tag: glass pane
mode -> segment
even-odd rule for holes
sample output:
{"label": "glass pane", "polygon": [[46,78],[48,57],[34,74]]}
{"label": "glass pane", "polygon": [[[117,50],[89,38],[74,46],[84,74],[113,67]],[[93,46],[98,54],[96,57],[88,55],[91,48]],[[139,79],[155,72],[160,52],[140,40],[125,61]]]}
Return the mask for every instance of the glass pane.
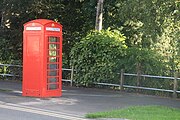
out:
{"label": "glass pane", "polygon": [[49,44],[49,48],[50,50],[54,50],[59,49],[59,44]]}
{"label": "glass pane", "polygon": [[58,67],[59,69],[58,64],[49,64],[47,68],[50,69],[58,69]]}
{"label": "glass pane", "polygon": [[58,85],[56,84],[50,84],[49,86],[49,90],[51,90],[58,89]]}
{"label": "glass pane", "polygon": [[49,42],[59,42],[59,37],[49,37]]}
{"label": "glass pane", "polygon": [[58,78],[56,77],[52,77],[54,78],[48,78],[48,82],[50,83],[54,82],[58,82]]}
{"label": "glass pane", "polygon": [[58,56],[59,54],[59,52],[57,51],[49,51],[49,56]]}
{"label": "glass pane", "polygon": [[57,62],[57,58],[55,57],[51,57],[47,59],[50,59],[47,61],[52,62]]}
{"label": "glass pane", "polygon": [[58,76],[58,71],[48,71],[48,76]]}
{"label": "glass pane", "polygon": [[55,57],[49,57],[48,60],[48,62],[59,62],[59,58]]}

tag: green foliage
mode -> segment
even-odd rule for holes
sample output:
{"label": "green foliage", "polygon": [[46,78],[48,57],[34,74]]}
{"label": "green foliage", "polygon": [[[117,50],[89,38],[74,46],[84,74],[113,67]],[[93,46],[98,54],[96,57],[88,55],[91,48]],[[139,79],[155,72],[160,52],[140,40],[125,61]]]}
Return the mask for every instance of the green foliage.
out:
{"label": "green foliage", "polygon": [[[17,64],[23,64],[21,63],[22,55],[21,48],[21,44],[17,44],[17,40],[16,42],[17,39],[13,39],[15,40],[13,41],[8,37],[0,37],[0,49],[1,47],[0,52],[0,62],[2,63]],[[16,38],[17,37],[16,34],[12,34],[8,35],[12,37],[10,38]]]}
{"label": "green foliage", "polygon": [[[152,1],[146,0],[115,0],[106,2],[105,3],[104,7],[105,11],[104,15],[105,17],[104,26],[107,27],[122,28],[123,32],[127,37],[126,41],[128,46],[132,46],[145,47],[150,48],[152,44],[158,42],[157,39],[158,36],[161,36],[164,31],[164,26],[161,25],[165,23],[166,23],[167,19],[171,18],[172,19],[178,19],[179,8],[177,0],[150,0]],[[177,21],[172,21],[175,22]]]}
{"label": "green foliage", "polygon": [[[122,30],[126,37],[126,43],[128,47],[134,46],[144,48],[154,49],[154,44],[159,43],[161,44],[166,43],[166,47],[170,42],[166,42],[167,38],[172,38],[167,40],[172,43],[180,36],[177,36],[179,30],[179,19],[180,21],[179,13],[180,3],[176,0],[125,0],[115,0],[111,1],[105,1],[104,3],[103,26],[105,29],[109,27],[114,28],[118,28]],[[15,45],[21,46],[22,42],[22,36],[23,24],[28,21],[34,19],[42,18],[51,19],[59,22],[63,24],[63,39],[63,47],[64,57],[68,59],[65,63],[69,64],[69,54],[73,45],[86,35],[88,31],[93,29],[95,24],[96,10],[97,0],[58,0],[60,1],[46,0],[0,0],[1,3],[0,8],[0,12],[2,12],[3,19],[2,24],[6,28],[16,31],[17,36],[16,38],[10,37],[6,40],[13,40]],[[163,47],[157,47],[162,49],[157,51],[163,51],[164,53]],[[169,61],[175,58],[169,57]],[[178,60],[176,58],[174,63],[176,64]],[[171,43],[171,46],[166,48],[174,47]],[[171,49],[166,49],[166,51],[171,51]],[[173,69],[172,65],[169,69]],[[165,37],[164,37],[165,33],[167,37]],[[2,34],[1,31],[0,29],[0,34]],[[6,35],[9,36],[8,32]],[[22,52],[21,50],[17,52]]]}
{"label": "green foliage", "polygon": [[[16,48],[15,53],[11,53],[11,51],[6,51],[10,54],[15,54],[16,56],[16,52],[19,56],[22,56],[22,40],[23,24],[31,20],[36,19],[50,19],[59,22],[63,25],[63,55],[67,61],[63,63],[65,63],[69,68],[69,55],[71,48],[74,44],[75,42],[79,41],[81,37],[85,35],[87,30],[89,30],[89,26],[84,24],[88,19],[82,11],[83,3],[83,2],[75,0],[68,1],[66,0],[52,1],[54,0],[40,0],[42,1],[36,0],[22,0],[24,1],[18,0],[0,0],[1,3],[0,8],[0,20],[1,18],[1,11],[2,13],[3,21],[1,21],[2,26],[3,24],[3,29],[4,30],[0,29],[0,34],[5,36],[6,43],[12,41],[13,41],[13,45],[17,45],[21,48]],[[13,32],[11,33],[5,33],[5,35],[2,31],[5,30]],[[13,34],[17,35],[17,37],[12,37],[14,36]],[[21,60],[21,57],[19,57],[18,60]],[[86,29],[83,29],[85,25]],[[12,43],[8,43],[8,44],[12,44]]]}
{"label": "green foliage", "polygon": [[117,75],[116,73],[119,68],[119,63],[121,62],[121,58],[125,55],[125,50],[127,47],[125,44],[125,38],[119,31],[115,30],[104,30],[100,32],[96,31],[93,31],[85,37],[78,43],[72,48],[71,55],[71,61],[72,65],[74,65],[76,69],[76,74],[75,79],[78,85],[85,86],[89,86],[96,82],[111,82]]}
{"label": "green foliage", "polygon": [[[96,14],[96,10],[97,0],[22,0],[0,0],[0,16],[2,14],[0,32],[1,37],[0,50],[0,62],[6,63],[10,63],[15,60],[17,60],[16,64],[20,64],[22,60],[22,38],[23,24],[31,20],[41,18],[50,19],[59,22],[63,25],[63,67],[68,68],[70,67],[70,52],[75,43],[77,43],[76,48],[71,51],[80,51],[75,53],[73,53],[74,61],[78,73],[80,71],[79,76],[86,75],[86,79],[82,79],[78,82],[86,86],[86,83],[99,81],[116,83],[114,72],[119,72],[122,67],[126,68],[126,72],[135,73],[137,72],[137,65],[140,64],[142,73],[146,74],[161,75],[168,75],[173,76],[173,72],[180,68],[180,4],[179,0],[104,0],[103,29],[112,28],[120,30],[126,37],[125,41],[121,42],[120,46],[125,44],[128,46],[127,52],[119,53],[109,45],[119,43],[117,41],[113,43],[112,41],[108,43],[107,36],[111,39],[117,39],[115,32],[110,31],[110,34],[104,31],[100,33],[93,32],[86,36],[88,31],[94,29]],[[82,41],[88,41],[84,39],[90,36],[95,36],[94,40],[90,39],[88,43],[89,44],[91,40],[96,46],[83,43]],[[82,51],[83,55],[79,58],[76,57],[81,53]],[[98,38],[102,38],[104,42],[95,39]],[[100,43],[104,47],[97,47]],[[91,67],[87,67],[92,64],[95,64]],[[77,60],[82,60],[77,64]],[[99,74],[102,70],[103,74]],[[87,48],[87,55],[85,52]],[[120,49],[119,51],[125,51]],[[99,57],[93,57],[97,55]],[[101,66],[107,66],[107,68]],[[102,81],[103,78],[106,81]],[[90,71],[91,74],[87,73]]]}
{"label": "green foliage", "polygon": [[[137,72],[138,70],[138,69],[140,70],[142,74],[161,75],[166,74],[165,72],[167,68],[166,67],[166,63],[163,62],[163,57],[155,51],[147,49],[148,48],[140,48],[132,47],[127,49],[127,53],[125,57],[124,56],[123,64],[125,68],[125,71],[129,73]],[[139,68],[138,67],[139,64]]]}
{"label": "green foliage", "polygon": [[180,19],[178,20],[174,18],[172,16],[165,20],[167,21],[163,23],[164,29],[164,31],[162,35],[158,37],[158,43],[155,43],[152,48],[158,52],[156,53],[158,53],[165,57],[164,61],[168,63],[168,69],[173,72],[179,69],[180,67],[180,45],[179,47],[180,41]]}
{"label": "green foliage", "polygon": [[[155,51],[154,50],[150,50],[146,48],[142,48],[130,47],[127,49],[127,53],[125,57],[123,58],[122,63],[125,69],[125,72],[128,73],[139,73],[145,75],[150,75],[165,76],[170,75],[167,73],[169,73],[167,65],[169,65],[165,62],[164,61],[164,57],[163,57]],[[153,88],[166,89],[172,89],[172,81],[161,79],[157,79],[142,77],[141,76],[139,80],[137,80],[137,77],[127,76],[125,78],[124,84],[126,85],[135,86],[139,85],[140,86]],[[155,95],[154,94],[159,95],[160,92],[154,91],[147,92],[146,90],[141,90],[141,93],[151,94]],[[126,89],[130,91],[135,91],[135,89]],[[162,94],[165,95],[167,94]]]}

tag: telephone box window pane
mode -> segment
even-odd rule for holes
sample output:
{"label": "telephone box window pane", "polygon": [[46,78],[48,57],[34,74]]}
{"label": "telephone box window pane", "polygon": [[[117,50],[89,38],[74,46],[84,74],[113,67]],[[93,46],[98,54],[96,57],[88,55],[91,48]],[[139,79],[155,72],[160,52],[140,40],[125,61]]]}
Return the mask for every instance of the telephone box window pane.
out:
{"label": "telephone box window pane", "polygon": [[49,60],[51,62],[57,62],[57,58],[55,57],[50,57]]}
{"label": "telephone box window pane", "polygon": [[49,71],[48,74],[48,76],[58,76],[58,71]]}
{"label": "telephone box window pane", "polygon": [[51,50],[55,50],[60,48],[59,45],[60,44],[49,44],[49,49]]}
{"label": "telephone box window pane", "polygon": [[59,42],[59,40],[60,42],[59,37],[49,37],[49,42]]}
{"label": "telephone box window pane", "polygon": [[54,78],[48,78],[48,81],[49,83],[58,82],[58,78],[56,77],[52,77]]}
{"label": "telephone box window pane", "polygon": [[49,51],[49,56],[58,56],[59,54],[59,52],[57,51]]}
{"label": "telephone box window pane", "polygon": [[48,67],[48,69],[59,69],[58,64],[49,64]]}
{"label": "telephone box window pane", "polygon": [[58,85],[56,84],[50,84],[49,86],[49,90],[51,90],[58,89]]}
{"label": "telephone box window pane", "polygon": [[49,60],[47,61],[52,62],[59,62],[59,58],[55,57],[50,57],[48,58]]}

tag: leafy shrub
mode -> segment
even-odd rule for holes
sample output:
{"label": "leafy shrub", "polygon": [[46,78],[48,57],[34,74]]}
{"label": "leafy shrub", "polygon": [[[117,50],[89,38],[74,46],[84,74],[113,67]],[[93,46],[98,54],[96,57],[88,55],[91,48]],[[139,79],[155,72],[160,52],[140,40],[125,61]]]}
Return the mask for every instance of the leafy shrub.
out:
{"label": "leafy shrub", "polygon": [[[125,56],[122,64],[124,65],[125,71],[125,72],[130,73],[135,73],[140,72],[141,74],[150,75],[158,75],[162,76],[167,75],[167,63],[163,62],[163,57],[159,55],[156,51],[145,48],[138,48],[130,47],[132,48],[128,48],[126,52],[127,53],[126,56]],[[144,87],[154,88],[165,89],[172,89],[173,87],[173,81],[168,80],[166,79],[150,78],[144,77],[140,77],[140,79],[136,79],[138,78],[134,76],[126,76],[124,82],[125,85],[135,86],[138,85]],[[161,94],[163,93],[158,91],[153,91],[141,90],[141,92],[151,94]],[[128,90],[135,91],[135,89],[126,89]],[[163,92],[164,95],[168,95],[169,94],[164,94]]]}
{"label": "leafy shrub", "polygon": [[[167,64],[163,62],[163,57],[155,51],[145,48],[141,48],[129,47],[126,51],[127,54],[126,55],[124,58],[123,62],[120,64],[123,64],[125,68],[125,71],[131,73],[137,72],[137,68],[138,69],[140,69],[141,73],[145,74],[154,75],[166,75],[167,70],[166,65]],[[138,68],[138,64],[140,65],[139,68]]]}
{"label": "leafy shrub", "polygon": [[117,77],[117,70],[120,71],[119,64],[120,66],[121,59],[125,54],[125,50],[127,47],[125,44],[125,36],[118,31],[116,30],[102,30],[101,32],[95,31],[90,32],[85,38],[82,38],[80,42],[75,45],[72,49],[71,54],[71,64],[73,64],[76,70],[75,80],[77,84],[77,85],[84,86],[91,86],[96,82],[109,82],[109,83]]}

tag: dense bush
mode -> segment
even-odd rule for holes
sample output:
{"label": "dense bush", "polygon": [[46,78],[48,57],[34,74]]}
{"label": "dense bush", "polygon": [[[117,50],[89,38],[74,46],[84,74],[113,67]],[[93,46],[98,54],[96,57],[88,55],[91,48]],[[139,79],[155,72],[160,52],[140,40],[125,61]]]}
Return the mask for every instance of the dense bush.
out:
{"label": "dense bush", "polygon": [[[118,31],[116,30],[102,30],[101,32],[95,31],[93,31],[90,33],[72,48],[71,55],[71,64],[75,66],[76,71],[75,80],[77,84],[77,85],[84,86],[90,86],[94,84],[92,83],[99,82],[112,82],[113,79],[114,81],[117,76],[117,70],[119,73],[120,69],[119,67],[121,60],[121,59],[125,54],[125,50],[127,47],[125,44],[125,36]],[[119,81],[115,81],[113,82],[117,82]]]}
{"label": "dense bush", "polygon": [[124,67],[126,72],[133,73],[138,72],[136,71],[140,70],[142,74],[157,75],[167,75],[167,70],[168,72],[166,65],[168,64],[163,61],[163,57],[159,54],[156,51],[145,48],[143,48],[129,47],[126,51],[126,55],[123,59],[123,62],[120,64],[123,64]]}

